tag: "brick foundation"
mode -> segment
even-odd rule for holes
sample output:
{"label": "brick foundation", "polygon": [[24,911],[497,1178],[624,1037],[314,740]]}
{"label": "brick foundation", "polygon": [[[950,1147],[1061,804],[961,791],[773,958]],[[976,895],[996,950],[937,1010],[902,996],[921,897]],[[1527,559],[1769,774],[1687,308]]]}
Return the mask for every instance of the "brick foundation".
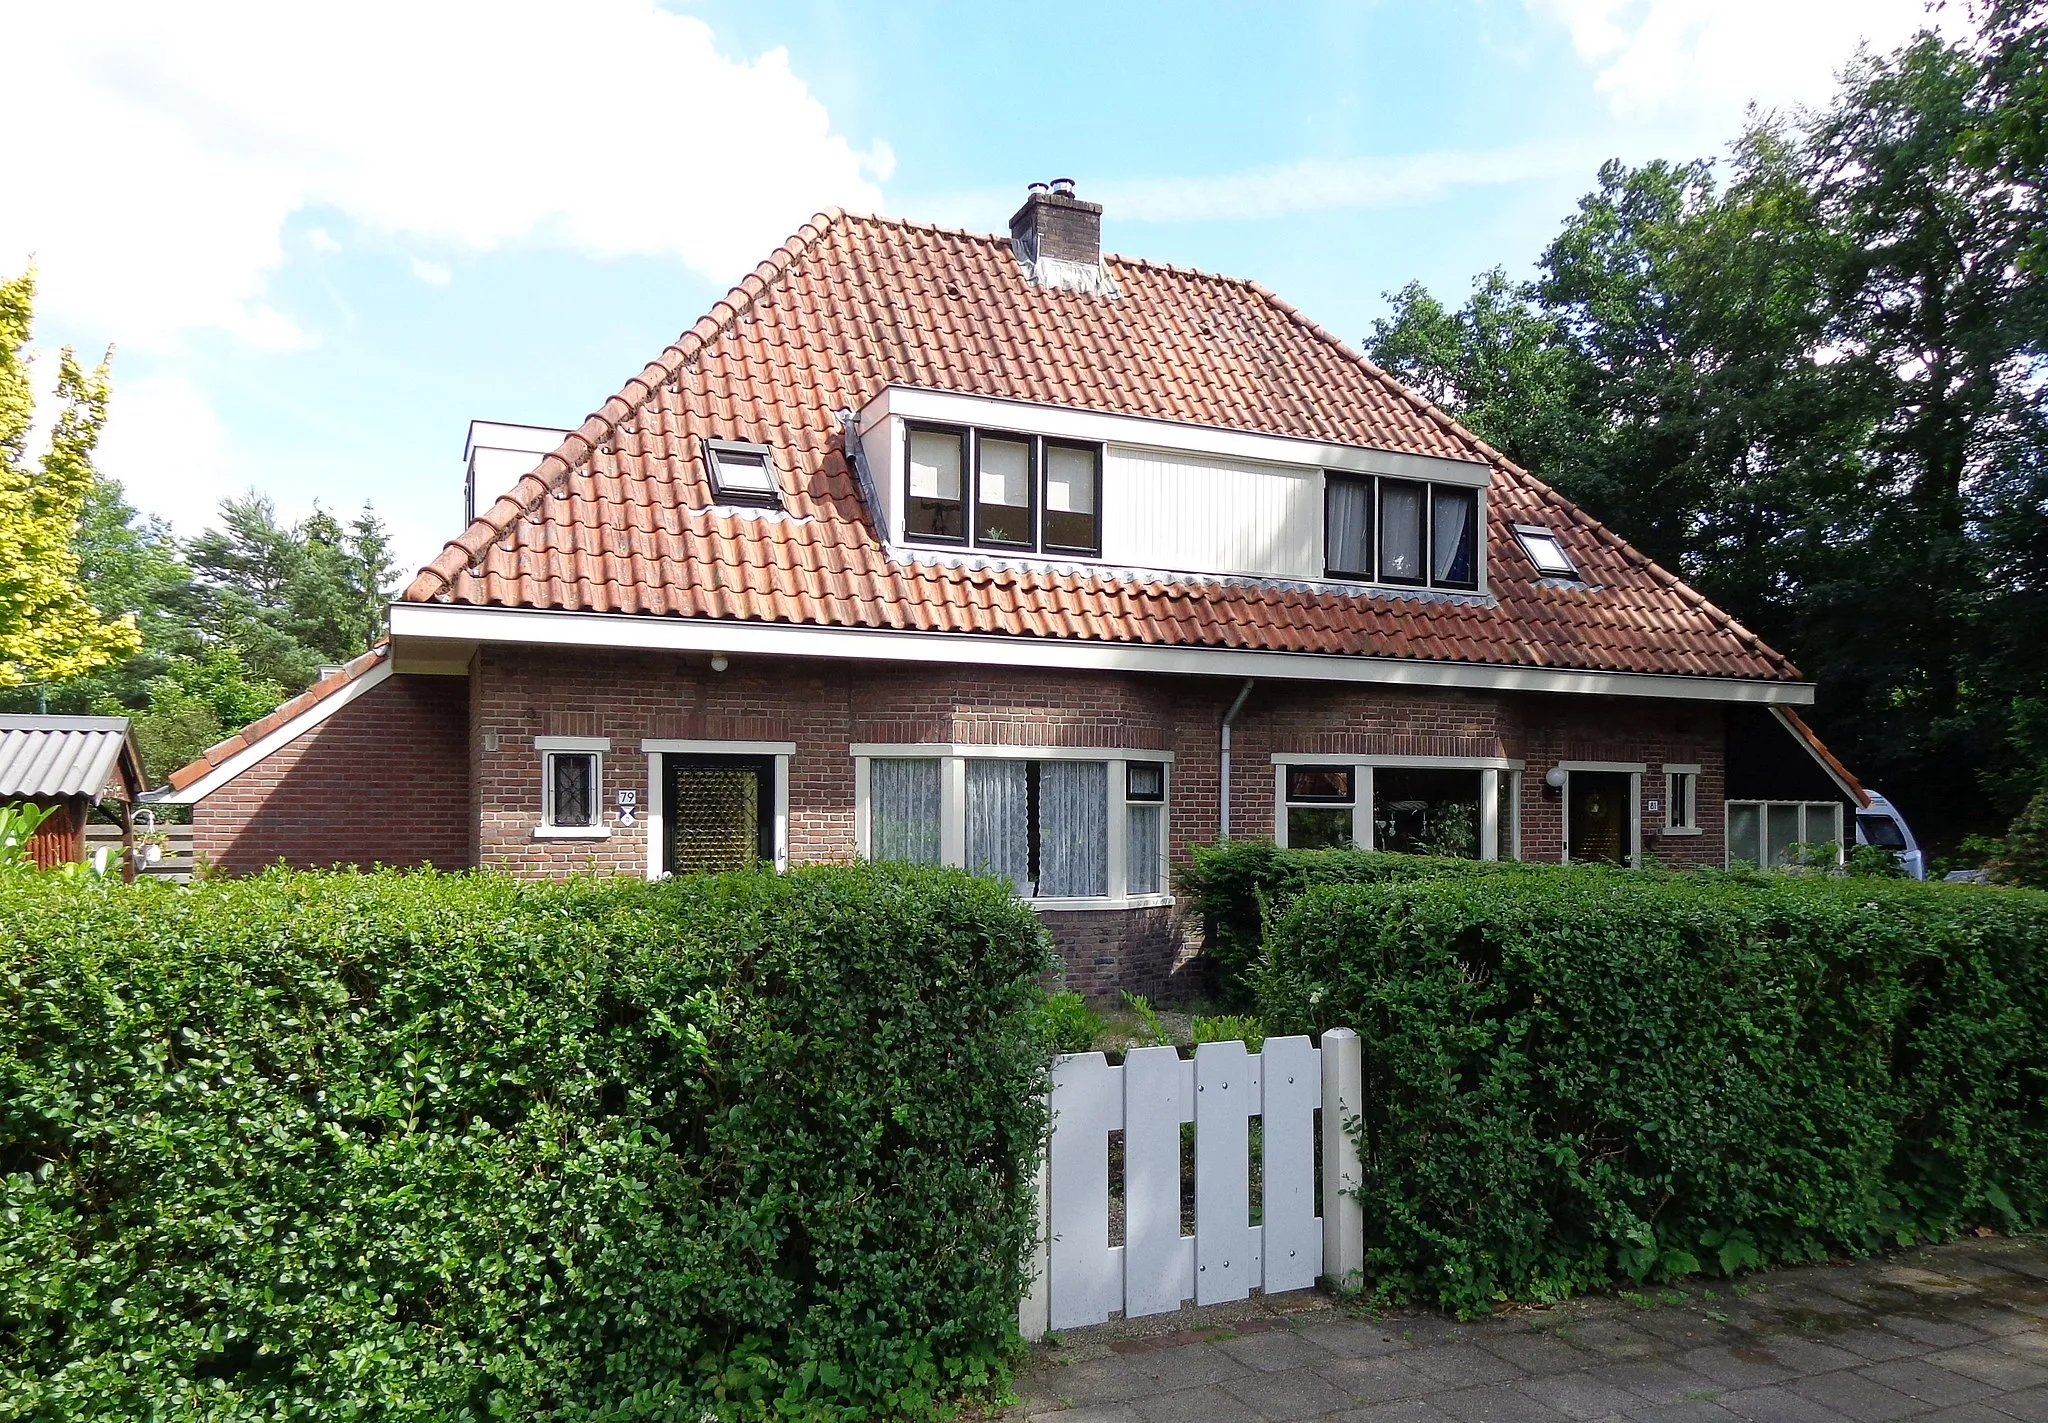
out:
{"label": "brick foundation", "polygon": [[1062,962],[1052,981],[1058,988],[1073,991],[1095,1000],[1116,999],[1123,990],[1165,1001],[1196,996],[1198,989],[1190,966],[1199,947],[1199,924],[1189,924],[1178,910],[1170,906],[1135,909],[1041,911]]}

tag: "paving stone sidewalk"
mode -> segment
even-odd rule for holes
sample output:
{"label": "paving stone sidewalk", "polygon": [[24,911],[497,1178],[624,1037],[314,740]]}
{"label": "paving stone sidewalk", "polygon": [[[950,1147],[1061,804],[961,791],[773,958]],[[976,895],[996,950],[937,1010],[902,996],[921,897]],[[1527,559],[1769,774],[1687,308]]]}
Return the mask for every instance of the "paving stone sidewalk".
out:
{"label": "paving stone sidewalk", "polygon": [[1519,1423],[1523,1420],[1635,1420],[1640,1423],[1745,1419],[1789,1423],[1916,1418],[1969,1423],[2048,1423],[2048,1238],[1970,1240],[1858,1265],[1800,1268],[1719,1284],[1513,1311],[1466,1325],[1421,1312],[1363,1316],[1309,1293],[1075,1331],[1037,1352],[1017,1386],[1022,1403],[1004,1417],[1056,1423],[1231,1423],[1235,1420],[1345,1420],[1349,1423]]}

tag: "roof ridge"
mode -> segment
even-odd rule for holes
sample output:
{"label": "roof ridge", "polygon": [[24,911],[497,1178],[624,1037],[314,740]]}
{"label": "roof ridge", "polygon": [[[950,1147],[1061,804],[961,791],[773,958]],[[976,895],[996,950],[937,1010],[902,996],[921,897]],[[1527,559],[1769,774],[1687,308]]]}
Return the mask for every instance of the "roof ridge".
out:
{"label": "roof ridge", "polygon": [[711,306],[709,310],[624,385],[486,511],[482,513],[417,574],[400,598],[417,603],[448,593],[460,572],[537,508],[570,475],[615,434],[619,422],[643,409],[659,387],[672,381],[718,337],[727,331],[837,224],[849,217],[837,207],[820,210]]}
{"label": "roof ridge", "polygon": [[1479,453],[1488,462],[1533,486],[1537,493],[1581,527],[1596,536],[1746,642],[1752,650],[1769,655],[1788,672],[1798,676],[1796,664],[1702,594],[1562,494],[1540,477],[1519,465],[1435,403],[1403,383],[1305,313],[1255,279],[1239,279],[1292,320],[1365,370],[1374,380],[1438,426]]}

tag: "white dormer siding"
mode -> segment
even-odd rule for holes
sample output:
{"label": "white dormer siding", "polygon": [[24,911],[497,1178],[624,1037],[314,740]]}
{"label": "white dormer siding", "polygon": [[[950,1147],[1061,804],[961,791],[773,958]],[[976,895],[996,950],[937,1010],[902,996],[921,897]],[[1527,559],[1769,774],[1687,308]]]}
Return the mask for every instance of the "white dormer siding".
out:
{"label": "white dormer siding", "polygon": [[[900,557],[956,556],[1008,561],[1091,564],[1197,575],[1264,578],[1354,588],[1374,587],[1373,580],[1326,577],[1325,491],[1327,474],[1370,475],[1475,490],[1483,530],[1490,468],[1486,464],[1014,401],[892,386],[860,412],[855,423],[866,464],[879,488],[890,549]],[[1088,557],[1062,551],[976,546],[973,540],[920,539],[906,516],[908,434],[914,428],[959,429],[1095,446],[1102,455],[1100,553]],[[1485,539],[1479,538],[1476,592],[1486,592]]]}

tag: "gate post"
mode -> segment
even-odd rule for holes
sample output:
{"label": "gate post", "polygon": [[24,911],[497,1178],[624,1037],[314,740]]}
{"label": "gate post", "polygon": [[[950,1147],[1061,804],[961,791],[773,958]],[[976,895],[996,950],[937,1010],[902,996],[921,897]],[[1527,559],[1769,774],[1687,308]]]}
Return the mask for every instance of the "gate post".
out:
{"label": "gate post", "polygon": [[1050,1146],[1050,1106],[1048,1093],[1047,1104],[1047,1138],[1041,1142],[1031,1175],[1030,1185],[1034,1206],[1035,1238],[1026,1268],[1027,1273],[1025,1293],[1020,1301],[1018,1317],[1019,1332],[1027,1342],[1038,1342],[1049,1332],[1050,1312],[1049,1266],[1050,1244],[1050,1215],[1047,1189]]}
{"label": "gate post", "polygon": [[1351,1288],[1362,1282],[1364,1261],[1363,1208],[1355,1193],[1364,1180],[1359,1144],[1345,1126],[1362,1115],[1362,1043],[1354,1030],[1335,1027],[1320,1034],[1322,1078],[1322,1200],[1324,1223],[1324,1274],[1338,1289]]}

